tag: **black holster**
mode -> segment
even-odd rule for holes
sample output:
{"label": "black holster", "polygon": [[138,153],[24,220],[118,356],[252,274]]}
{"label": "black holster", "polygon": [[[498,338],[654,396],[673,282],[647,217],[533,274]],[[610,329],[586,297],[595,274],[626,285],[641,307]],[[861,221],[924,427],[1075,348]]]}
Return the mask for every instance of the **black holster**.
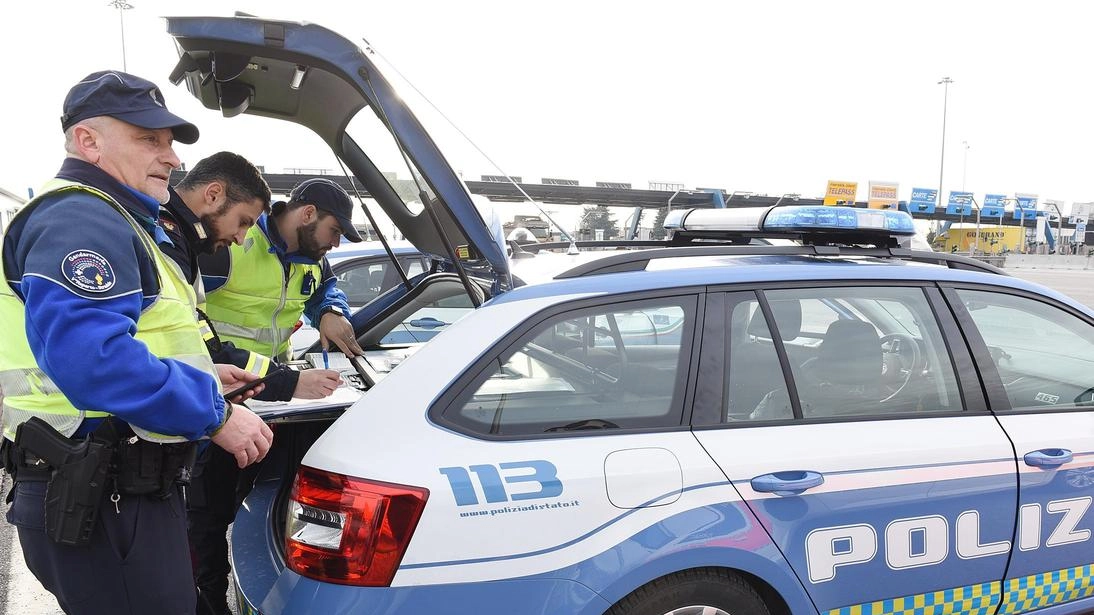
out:
{"label": "black holster", "polygon": [[59,544],[74,546],[86,546],[90,541],[109,477],[113,448],[109,438],[89,437],[82,440],[75,440],[65,437],[39,418],[34,417],[18,426],[12,448],[16,480],[31,480],[48,472],[48,481],[45,499],[45,527],[47,536]]}
{"label": "black holster", "polygon": [[89,543],[108,484],[112,484],[118,494],[169,498],[176,490],[176,486],[188,484],[196,453],[197,443],[160,444],[144,441],[133,435],[128,426],[111,418],[104,419],[92,435],[80,440],[65,437],[37,416],[18,426],[14,443],[8,449],[16,480],[35,480],[48,481],[45,500],[46,534],[58,544],[81,546]]}

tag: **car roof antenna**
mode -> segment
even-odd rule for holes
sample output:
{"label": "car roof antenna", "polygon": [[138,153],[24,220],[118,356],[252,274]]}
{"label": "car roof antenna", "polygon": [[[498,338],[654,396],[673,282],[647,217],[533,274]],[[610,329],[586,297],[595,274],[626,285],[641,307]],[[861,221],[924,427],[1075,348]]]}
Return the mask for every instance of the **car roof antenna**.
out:
{"label": "car roof antenna", "polygon": [[362,37],[367,52],[378,56],[412,89],[431,107],[501,175],[520,192],[522,196],[538,210],[560,233],[564,239],[572,243],[568,253],[576,254],[578,250],[574,236],[565,230],[563,226],[557,223],[547,211],[537,202],[475,142],[439,108],[411,81],[391,62],[382,54],[373,47],[369,41]]}

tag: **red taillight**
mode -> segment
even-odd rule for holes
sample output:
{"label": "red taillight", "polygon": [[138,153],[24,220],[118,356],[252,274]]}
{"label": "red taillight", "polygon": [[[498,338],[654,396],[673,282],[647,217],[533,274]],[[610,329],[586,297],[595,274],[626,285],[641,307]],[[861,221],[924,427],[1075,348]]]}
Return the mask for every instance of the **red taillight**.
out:
{"label": "red taillight", "polygon": [[301,466],[294,482],[286,525],[286,557],[289,568],[304,576],[334,583],[367,586],[389,586],[405,552],[424,508],[428,495],[427,489],[355,478]]}

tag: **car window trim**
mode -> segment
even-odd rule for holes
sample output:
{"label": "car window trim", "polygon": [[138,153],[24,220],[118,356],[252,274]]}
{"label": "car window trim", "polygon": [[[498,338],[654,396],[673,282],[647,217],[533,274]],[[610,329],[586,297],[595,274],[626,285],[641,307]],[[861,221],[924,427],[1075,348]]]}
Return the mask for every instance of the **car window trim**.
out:
{"label": "car window trim", "polygon": [[699,325],[704,334],[699,337],[700,348],[692,371],[695,379],[694,391],[687,421],[690,426],[714,424],[719,424],[721,416],[721,405],[725,399],[727,382],[724,357],[729,347],[728,342],[729,328],[726,317],[727,293],[721,292],[709,292],[705,294],[704,309],[704,320]]}
{"label": "car window trim", "polygon": [[[756,296],[770,334],[780,365],[791,404],[794,421],[802,421],[804,416],[790,360],[766,295],[764,291],[756,291]],[[724,403],[728,403],[727,399]]]}
{"label": "car window trim", "polygon": [[986,414],[990,412],[984,385],[970,350],[970,345],[943,295],[943,291],[935,284],[923,288],[929,305],[940,328],[940,334],[956,378],[962,406],[967,414]]}
{"label": "car window trim", "polygon": [[[705,287],[684,287],[628,294],[602,295],[555,304],[537,313],[535,319],[526,319],[521,325],[495,341],[486,352],[461,372],[427,409],[427,416],[435,425],[478,440],[491,441],[516,441],[626,434],[655,433],[691,430],[686,419],[693,380],[696,341],[695,332],[700,325],[699,317]],[[644,428],[626,428],[605,430],[545,432],[532,434],[490,434],[472,430],[447,417],[462,401],[488,378],[494,365],[533,330],[561,314],[623,303],[633,303],[672,298],[690,300],[695,316],[692,320],[692,335],[688,340],[687,357],[677,374],[674,389],[683,383],[683,390],[677,406],[672,409],[677,416],[677,424]]]}

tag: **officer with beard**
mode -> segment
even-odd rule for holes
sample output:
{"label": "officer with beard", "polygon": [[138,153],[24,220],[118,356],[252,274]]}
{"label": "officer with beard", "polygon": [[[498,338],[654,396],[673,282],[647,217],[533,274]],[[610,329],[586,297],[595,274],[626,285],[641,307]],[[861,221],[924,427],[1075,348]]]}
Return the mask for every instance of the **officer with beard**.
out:
{"label": "officer with beard", "polygon": [[[212,254],[200,254],[198,260],[206,294],[206,311],[220,341],[232,348],[284,360],[290,351],[289,338],[302,314],[318,325],[324,349],[332,342],[348,355],[363,355],[347,317],[349,310],[345,294],[335,287],[335,277],[324,254],[339,244],[341,235],[356,243],[362,240],[351,222],[352,204],[348,195],[335,183],[322,178],[303,181],[292,191],[288,202],[277,202],[269,213],[263,213],[236,246],[228,236],[237,229],[230,221],[222,234],[214,230],[210,238],[218,249]],[[226,594],[230,569],[227,556],[226,530],[253,480],[253,473],[241,473],[229,456],[210,446],[199,462],[188,503],[189,529],[199,597],[198,614],[229,615]],[[194,210],[200,210],[206,184],[187,181],[201,167],[201,162],[178,186],[179,195]],[[301,371],[296,397],[309,374],[333,374],[332,390],[338,383],[338,373],[327,370]],[[284,388],[273,379],[266,384],[272,389]],[[217,220],[209,219],[206,228],[216,228]],[[266,399],[271,392],[264,391],[256,397]]]}
{"label": "officer with beard", "polygon": [[349,356],[363,354],[348,318],[349,310],[345,294],[335,286],[336,279],[324,255],[339,244],[342,236],[355,243],[362,240],[351,221],[353,206],[348,194],[334,182],[320,177],[304,181],[293,189],[287,202],[276,202],[270,214],[262,214],[241,244],[199,258],[207,297],[207,312],[222,340],[233,342],[237,347],[279,359],[287,358],[290,350],[289,338],[301,316],[305,315],[318,329],[322,346],[326,349],[332,343]]}
{"label": "officer with beard", "polygon": [[[160,210],[159,221],[169,240],[160,244],[161,250],[180,267],[184,276],[197,289],[200,305],[205,300],[198,255],[209,255],[233,245],[242,245],[258,218],[269,212],[270,190],[257,168],[242,156],[229,152],[219,152],[198,162],[170,192],[170,199]],[[240,502],[250,489],[257,471],[257,464],[242,473],[230,457],[209,446],[202,453],[195,468],[187,499],[188,529],[198,595],[198,615],[230,614],[226,599],[227,577],[229,572],[226,533]],[[283,371],[268,380],[255,397],[261,400],[315,399],[330,395],[341,383],[338,372],[324,369]],[[219,339],[213,325],[207,323],[206,344],[215,362],[232,364],[264,377],[277,363],[265,356]]]}
{"label": "officer with beard", "polygon": [[[185,277],[197,290],[199,306],[204,312],[204,288],[200,278],[199,256],[212,254],[233,244],[242,245],[249,231],[263,213],[269,213],[270,190],[256,167],[243,157],[231,152],[219,152],[198,162],[170,192],[170,200],[160,209],[160,223],[170,240],[159,247],[180,266]],[[307,370],[302,371],[286,371],[268,380],[255,398],[268,401],[286,401],[292,398],[317,399],[330,395],[341,383],[338,372],[328,370]],[[214,324],[206,334],[206,341],[215,362],[232,364],[263,377],[277,365],[265,355],[239,347],[216,336]]]}

